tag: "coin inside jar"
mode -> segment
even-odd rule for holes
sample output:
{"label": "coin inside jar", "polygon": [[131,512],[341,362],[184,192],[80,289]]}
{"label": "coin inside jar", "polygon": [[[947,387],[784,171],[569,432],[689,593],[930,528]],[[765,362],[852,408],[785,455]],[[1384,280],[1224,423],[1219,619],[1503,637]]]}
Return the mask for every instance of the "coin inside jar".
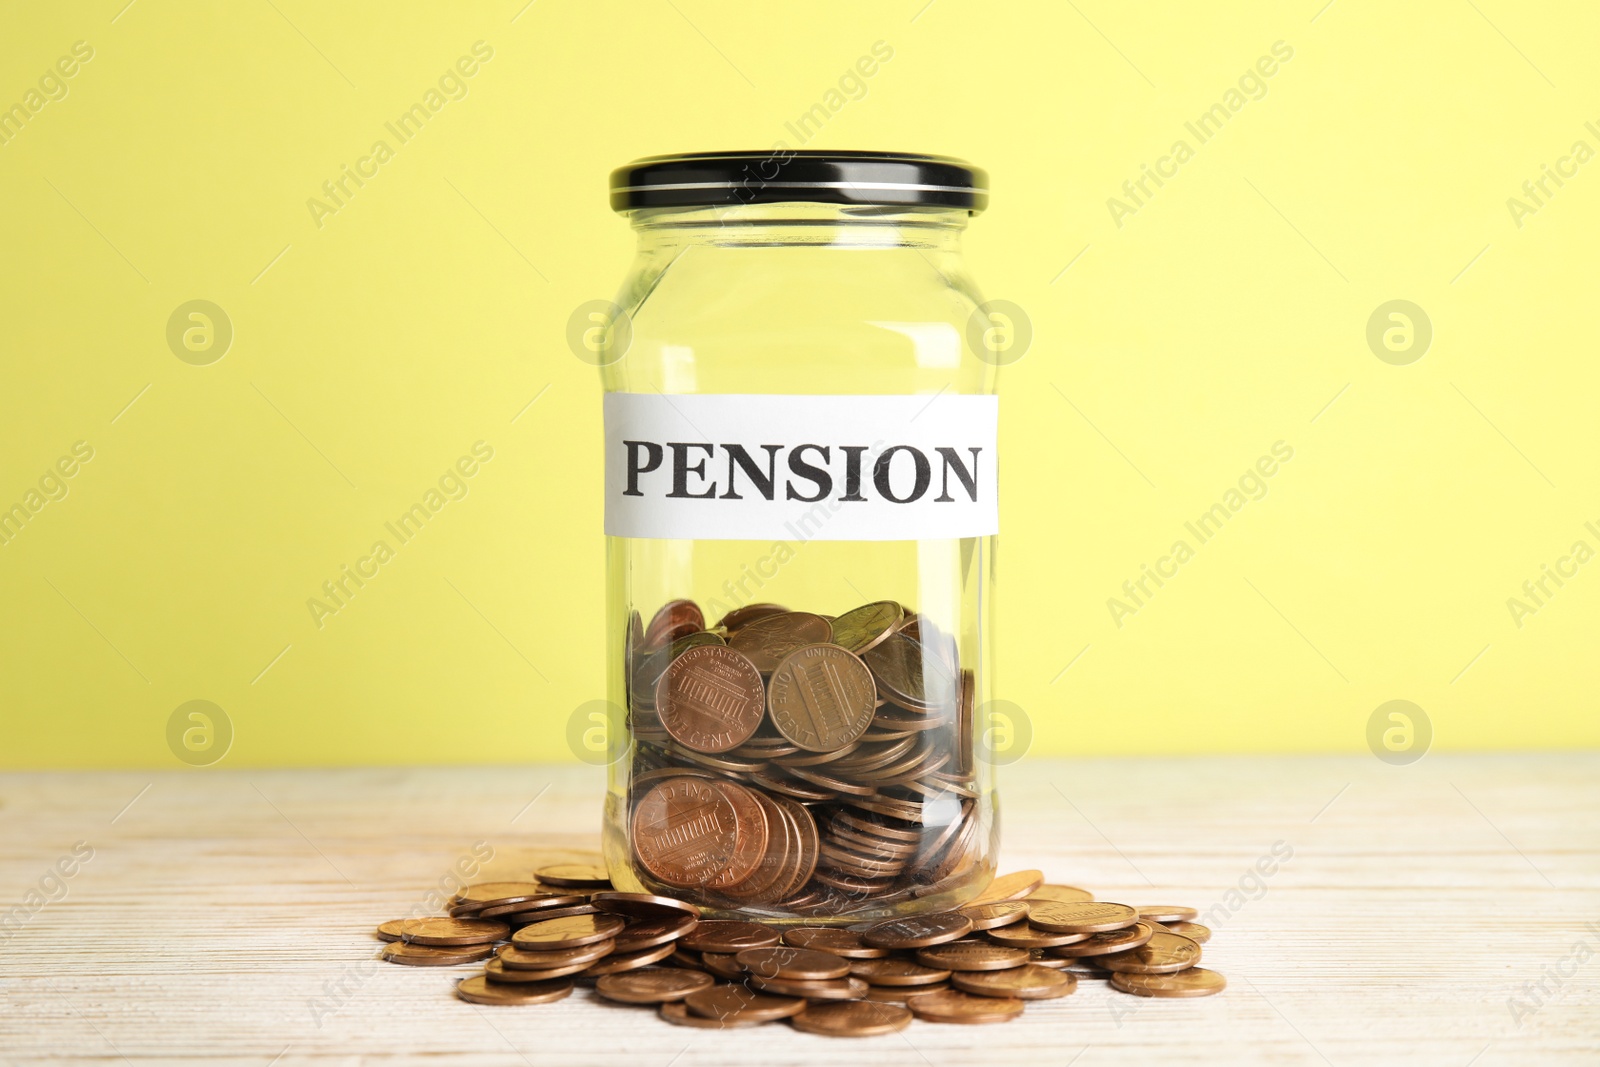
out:
{"label": "coin inside jar", "polygon": [[677,742],[698,752],[716,753],[735,748],[753,734],[761,724],[765,705],[765,692],[760,672],[751,661],[735,649],[719,645],[708,645],[690,649],[672,661],[657,683],[655,707],[662,725]]}
{"label": "coin inside jar", "polygon": [[815,752],[832,752],[855,742],[871,726],[877,701],[873,673],[854,654],[834,644],[822,643],[803,646],[789,653],[773,670],[766,690],[770,719],[782,735],[799,748]]}
{"label": "coin inside jar", "polygon": [[[635,855],[652,876],[669,885],[688,887],[701,885],[715,877],[727,865],[738,846],[737,820],[732,804],[714,782],[687,776],[664,780],[652,787],[635,809],[632,824],[632,837]],[[603,907],[598,898],[593,902]]]}
{"label": "coin inside jar", "polygon": [[765,616],[745,624],[730,637],[730,647],[747,656],[761,673],[771,673],[785,656],[801,646],[832,641],[833,635],[831,625],[828,621],[814,614],[802,612],[785,612]]}

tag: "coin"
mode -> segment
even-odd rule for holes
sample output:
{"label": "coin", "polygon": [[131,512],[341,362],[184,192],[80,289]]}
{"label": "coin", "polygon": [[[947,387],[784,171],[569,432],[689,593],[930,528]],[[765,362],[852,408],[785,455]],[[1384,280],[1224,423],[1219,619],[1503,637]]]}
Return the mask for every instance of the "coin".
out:
{"label": "coin", "polygon": [[866,929],[861,936],[868,945],[894,949],[919,948],[959,939],[972,931],[972,919],[955,912],[944,912],[910,916],[882,921]]}
{"label": "coin", "polygon": [[730,611],[719,620],[718,627],[731,632],[755,620],[766,616],[786,613],[789,610],[781,605],[770,603],[753,603]]}
{"label": "coin", "polygon": [[701,962],[705,969],[716,976],[735,981],[743,981],[746,976],[745,969],[738,962],[734,954],[706,952],[701,954]]}
{"label": "coin", "polygon": [[738,963],[752,974],[762,977],[802,980],[817,980],[841,978],[851,972],[851,962],[833,954],[809,949],[784,946],[745,949],[734,954]]}
{"label": "coin", "polygon": [[525,911],[518,911],[498,916],[502,920],[516,928],[533,922],[575,915],[592,914],[598,911],[593,905],[585,903],[562,907],[554,907]]}
{"label": "coin", "polygon": [[786,612],[766,616],[747,623],[729,637],[729,646],[746,655],[762,674],[772,672],[782,658],[803,645],[830,642],[833,636],[831,626],[825,619],[813,614],[801,612]]}
{"label": "coin", "polygon": [[637,920],[628,924],[616,937],[615,951],[625,953],[653,947],[678,940],[697,928],[698,922],[693,916],[681,914],[667,918]]}
{"label": "coin", "polygon": [[611,940],[602,940],[591,944],[561,949],[535,950],[524,949],[514,944],[504,946],[499,949],[497,957],[506,968],[524,970],[545,970],[577,963],[580,970],[584,966],[611,953],[614,949],[616,942]]}
{"label": "coin", "polygon": [[850,973],[865,980],[874,986],[922,986],[943,982],[950,978],[952,972],[946,969],[928,967],[908,959],[900,958],[854,960],[850,966]]}
{"label": "coin", "polygon": [[978,904],[970,904],[959,909],[958,913],[972,919],[973,929],[979,931],[988,930],[1025,921],[1027,914],[1027,906],[1022,901],[1007,901]]}
{"label": "coin", "polygon": [[663,673],[656,687],[656,708],[663,727],[678,743],[700,752],[719,753],[737,747],[754,733],[761,723],[765,709],[765,693],[760,673],[751,661],[735,649],[717,644],[689,649],[674,660]]}
{"label": "coin", "polygon": [[916,950],[917,961],[931,968],[949,970],[953,972],[1002,970],[1021,967],[1028,962],[1029,954],[1027,949],[1008,947],[974,939],[954,941]]}
{"label": "coin", "polygon": [[654,647],[689,633],[704,629],[704,617],[698,606],[692,601],[680,599],[668,602],[658,610],[645,630],[641,644],[646,648]]}
{"label": "coin", "polygon": [[1038,902],[1028,901],[1029,921],[1031,925],[1050,931],[1072,933],[1093,933],[1120,929],[1133,925],[1138,919],[1136,911],[1127,905],[1104,902],[1089,902],[1067,903],[1047,900]]}
{"label": "coin", "polygon": [[769,1020],[762,1018],[736,1017],[714,1018],[700,1016],[689,1012],[683,1002],[668,1002],[660,1004],[659,1011],[661,1018],[673,1024],[707,1029],[725,1029],[760,1026]]}
{"label": "coin", "polygon": [[996,902],[1017,900],[1027,897],[1044,883],[1044,874],[1037,870],[1024,870],[998,876],[991,881],[988,887],[970,902],[970,906]]}
{"label": "coin", "polygon": [[500,921],[434,917],[407,920],[402,923],[399,933],[403,941],[422,945],[449,946],[484,944],[503,939],[510,933],[509,926]]}
{"label": "coin", "polygon": [[1054,900],[1066,903],[1072,903],[1095,900],[1095,896],[1088,891],[1074,886],[1050,884],[1045,884],[1036,888],[1026,899],[1030,901]]}
{"label": "coin", "polygon": [[1210,940],[1212,933],[1208,927],[1194,922],[1181,921],[1169,924],[1168,928],[1170,932],[1187,937],[1199,944],[1203,944]]}
{"label": "coin", "polygon": [[581,978],[589,978],[640,969],[670,957],[676,948],[671,942],[637,951],[626,953],[613,953],[592,963],[577,976]]}
{"label": "coin", "polygon": [[453,902],[457,904],[475,904],[486,906],[520,900],[533,900],[548,893],[548,889],[538,882],[501,881],[474,884],[463,888],[455,896]]}
{"label": "coin", "polygon": [[1099,957],[1097,963],[1111,971],[1138,974],[1167,974],[1183,970],[1195,965],[1201,957],[1201,949],[1197,943],[1180,935],[1162,931],[1153,933],[1146,943],[1136,948]]}
{"label": "coin", "polygon": [[669,885],[688,887],[701,885],[715,877],[729,862],[737,845],[737,822],[732,804],[715,783],[698,778],[678,777],[655,784],[638,804],[632,818],[632,840],[636,857],[651,875]]}
{"label": "coin", "polygon": [[848,611],[837,617],[832,623],[833,639],[834,643],[858,655],[886,639],[904,620],[904,609],[898,603],[891,601],[878,601]]}
{"label": "coin", "polygon": [[847,958],[862,959],[881,958],[889,955],[890,949],[867,946],[856,931],[837,928],[791,928],[783,933],[783,942],[794,947],[813,949]]}
{"label": "coin", "polygon": [[691,993],[713,986],[714,980],[709,974],[690,970],[647,967],[639,970],[602,976],[596,983],[596,991],[601,996],[614,1001],[633,1004],[663,1003],[682,999]]}
{"label": "coin", "polygon": [[858,1000],[865,996],[869,987],[864,980],[854,977],[824,980],[801,980],[763,977],[752,974],[746,979],[750,987],[761,991],[779,995],[804,997],[809,1000]]}
{"label": "coin", "polygon": [[753,791],[731,781],[718,781],[711,784],[728,802],[734,814],[734,847],[728,860],[721,870],[704,884],[712,888],[721,888],[741,884],[754,874],[767,856],[770,830],[764,808],[756,797]]}
{"label": "coin", "polygon": [[759,923],[728,920],[707,920],[702,922],[682,940],[685,947],[695,950],[722,953],[737,953],[745,949],[760,948],[777,945],[782,937],[774,928]]}
{"label": "coin", "polygon": [[928,1021],[973,1024],[1008,1021],[1024,1011],[1024,1001],[1010,997],[977,996],[952,989],[939,992],[926,993],[908,998],[906,1005],[916,1017]]}
{"label": "coin", "polygon": [[512,937],[513,945],[523,949],[562,949],[592,944],[601,941],[614,939],[625,927],[625,922],[619,915],[593,914],[541,921],[519,929]]}
{"label": "coin", "polygon": [[534,873],[541,882],[556,886],[580,888],[610,888],[610,877],[605,868],[587,864],[558,864],[540,868]]}
{"label": "coin", "polygon": [[1057,970],[1062,970],[1085,961],[1050,955],[1043,949],[1030,949],[1030,964]]}
{"label": "coin", "polygon": [[739,985],[722,985],[689,994],[683,1002],[692,1014],[723,1020],[770,1020],[789,1017],[804,1010],[807,1004],[804,999],[759,993]]}
{"label": "coin", "polygon": [[381,952],[382,959],[392,963],[416,966],[447,966],[478,961],[489,957],[494,951],[492,945],[482,945],[451,947],[439,947],[395,942],[385,946]]}
{"label": "coin", "polygon": [[402,939],[402,931],[404,923],[409,920],[398,919],[384,922],[376,928],[376,935],[379,939],[392,942]]}
{"label": "coin", "polygon": [[1153,927],[1141,922],[1123,929],[1092,934],[1078,942],[1050,948],[1051,954],[1062,957],[1097,957],[1138,947],[1148,942],[1154,933]]}
{"label": "coin", "polygon": [[1176,973],[1166,974],[1141,974],[1118,972],[1111,974],[1110,984],[1121,991],[1138,995],[1158,997],[1196,997],[1212,995],[1221,992],[1226,986],[1225,978],[1217,972],[1205,968],[1191,967]]}
{"label": "coin", "polygon": [[952,985],[963,992],[990,997],[1011,997],[1027,1000],[1057,998],[1071,994],[1077,987],[1077,977],[1066,972],[1035,964],[1029,964],[1007,970],[975,972],[958,972],[952,975]]}
{"label": "coin", "polygon": [[[570,894],[544,894],[539,897],[486,906],[478,905],[461,905],[460,908],[473,909],[464,913],[465,917],[485,919],[514,914],[522,914],[547,908],[553,910],[585,904],[588,899],[582,894]],[[464,914],[453,908],[452,915]]]}
{"label": "coin", "polygon": [[1198,911],[1191,907],[1171,905],[1167,906],[1142,906],[1137,909],[1138,917],[1142,919],[1149,919],[1166,924],[1183,921],[1190,921],[1198,917]]}
{"label": "coin", "polygon": [[586,970],[591,964],[587,962],[567,963],[536,970],[507,967],[501,959],[489,959],[485,965],[485,975],[493,982],[524,983],[540,982],[577,974]]}
{"label": "coin", "polygon": [[574,985],[571,981],[558,979],[545,982],[518,984],[491,983],[484,975],[461,980],[456,987],[457,996],[469,1002],[488,1005],[516,1005],[549,1003],[569,996]]}
{"label": "coin", "polygon": [[674,898],[645,893],[603,891],[593,895],[589,902],[601,911],[649,919],[686,914],[698,918],[700,911],[696,905]]}
{"label": "coin", "polygon": [[772,723],[788,741],[811,752],[832,752],[854,743],[872,724],[876,704],[875,685],[871,670],[851,652],[830,643],[804,645],[788,654],[773,668],[767,688],[767,703]]}
{"label": "coin", "polygon": [[903,986],[869,985],[865,999],[874,1002],[905,1004],[910,997],[924,993],[941,991],[952,988],[948,981],[922,986]]}
{"label": "coin", "polygon": [[789,1019],[790,1026],[798,1030],[818,1034],[855,1037],[885,1034],[905,1029],[914,1017],[907,1008],[865,1000],[810,1004],[805,1010]]}
{"label": "coin", "polygon": [[876,680],[879,694],[886,699],[911,710],[925,712],[955,704],[955,677],[937,652],[902,631],[890,635],[881,642],[865,651],[862,657]]}

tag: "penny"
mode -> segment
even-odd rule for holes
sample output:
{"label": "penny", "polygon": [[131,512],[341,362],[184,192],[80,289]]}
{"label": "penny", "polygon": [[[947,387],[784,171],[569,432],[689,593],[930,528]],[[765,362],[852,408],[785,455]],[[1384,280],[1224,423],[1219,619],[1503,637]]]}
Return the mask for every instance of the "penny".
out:
{"label": "penny", "polygon": [[682,940],[685,947],[695,950],[722,953],[737,953],[743,950],[777,945],[782,937],[774,928],[759,923],[728,920],[703,920]]}
{"label": "penny", "polygon": [[789,1019],[790,1026],[798,1030],[817,1034],[854,1037],[880,1035],[905,1029],[912,1022],[913,1014],[906,1008],[864,1000],[811,1004],[805,1010]]}
{"label": "penny", "polygon": [[959,909],[958,913],[972,920],[974,930],[981,931],[1009,925],[1024,921],[1027,915],[1027,905],[1020,901],[1000,901],[992,903],[970,904]]}
{"label": "penny", "polygon": [[803,645],[830,642],[833,636],[831,625],[824,619],[814,614],[799,612],[786,612],[781,614],[773,614],[748,622],[731,635],[729,642],[730,647],[745,654],[761,673],[771,673],[784,657]]}
{"label": "penny", "polygon": [[945,969],[954,972],[1003,970],[1021,967],[1028,963],[1029,954],[1027,949],[1009,947],[978,940],[961,940],[919,949],[916,954],[918,962],[935,969]]}
{"label": "penny", "polygon": [[518,911],[499,916],[501,920],[515,927],[526,925],[532,922],[564,917],[572,915],[593,914],[599,911],[591,904],[586,903],[563,907],[556,907],[525,911]]}
{"label": "penny", "polygon": [[803,997],[809,1000],[858,1000],[865,996],[869,987],[864,980],[854,977],[825,980],[800,980],[762,977],[752,974],[747,980],[751,988],[778,995]]}
{"label": "penny", "polygon": [[735,954],[707,952],[701,954],[701,962],[705,969],[716,976],[735,981],[743,981],[747,975],[742,965],[738,963]]}
{"label": "penny", "polygon": [[[556,909],[581,905],[586,903],[587,899],[583,894],[545,894],[537,898],[520,900],[487,906],[465,905],[461,907],[476,909],[467,913],[467,917],[485,919],[514,914],[520,914],[545,908]],[[452,908],[452,916],[459,913]]]}
{"label": "penny", "polygon": [[1121,991],[1138,995],[1158,997],[1196,997],[1212,995],[1221,992],[1226,986],[1226,979],[1220,973],[1204,968],[1192,967],[1176,973],[1168,974],[1141,974],[1118,972],[1111,974],[1110,984]]}
{"label": "penny", "polygon": [[1021,1014],[1025,1007],[1021,998],[978,996],[952,989],[944,991],[923,994],[908,998],[906,1005],[916,1017],[928,1021],[973,1024],[1007,1021]]}
{"label": "penny", "polygon": [[656,691],[661,677],[672,662],[689,649],[709,645],[724,645],[724,640],[718,635],[704,630],[682,635],[635,661],[629,683],[631,689],[639,694],[638,701],[642,707],[646,701],[653,711]]}
{"label": "penny", "polygon": [[715,980],[708,974],[690,970],[655,968],[648,968],[603,976],[596,982],[596,992],[607,999],[623,1003],[636,1004],[663,1003],[682,999],[692,993],[712,986]]}
{"label": "penny", "polygon": [[1065,885],[1046,884],[1038,887],[1028,896],[1027,900],[1032,901],[1054,900],[1066,903],[1072,903],[1095,900],[1094,894],[1078,887]]}
{"label": "penny", "polygon": [[751,661],[733,648],[715,644],[690,649],[674,659],[664,672],[656,686],[656,708],[663,727],[679,743],[700,752],[717,753],[737,747],[754,733],[763,720],[765,694],[760,671]]}
{"label": "penny", "polygon": [[1077,987],[1077,977],[1071,974],[1034,963],[1008,970],[976,972],[958,972],[952,975],[951,984],[961,991],[977,995],[995,997],[1012,997],[1025,1000],[1052,999],[1071,994]]}
{"label": "penny", "polygon": [[405,920],[399,929],[402,941],[424,945],[449,946],[484,944],[503,939],[510,933],[509,925],[499,921],[436,917]]}
{"label": "penny", "polygon": [[1066,933],[1058,933],[1042,930],[1024,921],[997,928],[990,929],[984,932],[990,940],[1006,946],[1028,949],[1040,949],[1073,944],[1087,940],[1094,935]]}
{"label": "penny", "polygon": [[866,650],[862,657],[874,676],[879,694],[888,700],[914,711],[926,712],[953,704],[955,695],[955,676],[934,649],[901,631],[890,635],[880,643]]}
{"label": "penny", "polygon": [[457,904],[476,904],[485,906],[510,902],[516,900],[528,900],[535,899],[548,893],[548,888],[537,882],[502,881],[475,884],[465,887],[455,895],[453,902]]}
{"label": "penny", "polygon": [[478,961],[489,957],[494,951],[492,945],[484,945],[453,947],[440,947],[395,942],[384,946],[380,956],[388,962],[414,966],[447,966]]}
{"label": "penny", "polygon": [[1187,969],[1199,962],[1201,955],[1200,946],[1188,938],[1168,932],[1154,932],[1146,943],[1133,949],[1102,956],[1097,960],[1098,964],[1112,971],[1139,974],[1167,974]]}
{"label": "penny", "polygon": [[628,924],[616,937],[614,950],[621,953],[632,952],[679,940],[697,928],[698,920],[687,914],[668,918],[637,920]]}
{"label": "penny", "polygon": [[755,603],[734,609],[722,617],[716,625],[731,632],[759,618],[785,613],[789,610],[781,605],[770,603]]}
{"label": "penny", "polygon": [[902,986],[870,985],[864,999],[874,1002],[905,1004],[909,997],[925,993],[941,991],[952,988],[948,982],[941,982],[924,986]]}
{"label": "penny", "polygon": [[1025,870],[998,876],[991,882],[988,887],[970,902],[971,906],[995,902],[1017,900],[1027,897],[1044,883],[1044,874],[1037,870]]}
{"label": "penny", "polygon": [[687,887],[702,885],[716,876],[731,859],[737,846],[737,823],[733,806],[714,782],[682,776],[657,783],[639,802],[632,817],[632,843],[638,860],[652,876],[669,885]]}
{"label": "penny", "polygon": [[756,871],[767,855],[770,830],[764,809],[752,790],[730,781],[719,781],[711,784],[728,802],[734,814],[734,848],[727,862],[719,872],[706,882],[709,887],[720,888],[736,885],[749,879]]}
{"label": "penny", "polygon": [[1050,955],[1044,949],[1030,949],[1030,965],[1036,965],[1058,970],[1065,969],[1081,962],[1076,959],[1072,959]]}
{"label": "penny", "polygon": [[384,922],[376,928],[376,935],[379,939],[392,942],[402,939],[402,929],[406,920],[398,919]]}
{"label": "penny", "polygon": [[484,975],[463,979],[456,987],[457,996],[469,1002],[488,1005],[517,1005],[549,1003],[567,997],[572,992],[573,984],[570,980],[554,980],[546,982],[519,984],[491,983]]}
{"label": "penny", "polygon": [[788,1017],[803,1011],[807,1005],[804,999],[759,993],[739,985],[722,985],[689,994],[683,1002],[691,1013],[707,1018],[764,1021]]}
{"label": "penny", "polygon": [[889,955],[890,949],[867,946],[856,931],[836,928],[791,928],[783,933],[783,942],[788,945],[826,952],[846,958],[861,959],[881,958]]}
{"label": "penny", "polygon": [[536,970],[507,967],[501,959],[489,959],[485,964],[485,975],[493,982],[524,983],[540,982],[578,974],[586,970],[591,964],[587,962],[567,963]]}
{"label": "penny", "polygon": [[1210,940],[1212,933],[1208,927],[1194,922],[1182,921],[1169,924],[1168,928],[1170,932],[1187,937],[1199,944],[1203,944]]}
{"label": "penny", "polygon": [[849,961],[829,953],[809,949],[784,946],[745,949],[734,954],[737,962],[752,974],[760,977],[805,980],[839,979],[852,972]]}
{"label": "penny", "polygon": [[870,927],[861,934],[867,945],[894,949],[919,948],[959,939],[972,931],[972,919],[955,912],[942,912],[885,920]]}
{"label": "penny", "polygon": [[644,633],[641,643],[643,647],[650,648],[665,643],[685,634],[704,629],[704,617],[698,606],[692,601],[679,599],[669,602],[658,609]]}
{"label": "penny", "polygon": [[640,969],[667,958],[673,954],[675,946],[670,943],[628,953],[613,953],[592,963],[577,976],[581,978],[588,978]]}
{"label": "penny", "polygon": [[1192,920],[1198,917],[1198,910],[1191,907],[1181,906],[1142,906],[1137,909],[1138,918],[1153,920],[1165,924]]}
{"label": "penny", "polygon": [[1138,947],[1148,942],[1155,932],[1147,923],[1137,923],[1132,927],[1090,935],[1078,942],[1050,948],[1051,954],[1063,957],[1096,957]]}
{"label": "penny", "polygon": [[668,1002],[660,1004],[659,1013],[661,1018],[673,1024],[707,1029],[725,1029],[760,1026],[769,1020],[762,1018],[736,1017],[731,1016],[720,1018],[704,1017],[691,1013],[682,1002]]}
{"label": "penny", "polygon": [[1087,902],[1069,903],[1048,900],[1038,902],[1028,901],[1029,924],[1049,931],[1072,933],[1094,933],[1120,929],[1133,925],[1138,919],[1137,912],[1127,905],[1104,902]]}
{"label": "penny", "polygon": [[697,919],[701,912],[696,905],[674,898],[645,893],[605,891],[594,894],[589,902],[601,911],[649,919],[687,914]]}
{"label": "penny", "polygon": [[504,946],[498,950],[497,958],[506,968],[522,970],[544,970],[574,964],[582,967],[611,953],[617,943],[609,939],[590,944],[562,949],[554,949],[538,951],[521,948],[514,944]]}
{"label": "penny", "polygon": [[587,864],[558,864],[539,868],[535,873],[539,881],[555,886],[579,888],[610,888],[610,877],[605,868]]}
{"label": "penny", "polygon": [[851,974],[861,978],[875,986],[920,986],[943,982],[951,977],[951,972],[947,969],[931,968],[911,960],[900,958],[853,960],[849,969]]}
{"label": "penny", "polygon": [[807,644],[791,652],[773,669],[767,687],[767,701],[771,722],[786,739],[801,748],[813,752],[831,752],[853,744],[872,724],[876,702],[875,684],[871,670],[854,654],[832,643]]}
{"label": "penny", "polygon": [[858,655],[886,639],[904,620],[904,609],[898,603],[891,601],[878,601],[848,611],[837,617],[832,624],[832,638],[834,643]]}
{"label": "penny", "polygon": [[571,948],[613,939],[625,928],[625,921],[619,915],[593,914],[541,921],[519,929],[512,937],[513,944],[519,948],[533,950]]}

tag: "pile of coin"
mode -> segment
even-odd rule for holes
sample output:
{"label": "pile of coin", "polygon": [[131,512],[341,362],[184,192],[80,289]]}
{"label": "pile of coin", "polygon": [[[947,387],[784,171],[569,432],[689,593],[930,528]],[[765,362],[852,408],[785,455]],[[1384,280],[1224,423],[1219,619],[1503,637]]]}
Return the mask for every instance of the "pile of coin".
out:
{"label": "pile of coin", "polygon": [[629,833],[640,883],[658,892],[676,893],[705,906],[754,914],[836,916],[949,890],[981,875],[990,827],[974,813],[978,793],[973,754],[974,674],[960,665],[957,642],[927,619],[891,600],[871,603],[832,617],[761,603],[735,609],[709,628],[698,605],[679,599],[663,606],[646,626],[636,612],[631,618],[624,657],[633,752],[629,788]]}
{"label": "pile of coin", "polygon": [[995,878],[984,892],[959,910],[901,917],[852,927],[793,926],[783,930],[756,922],[702,919],[695,904],[659,895],[612,891],[603,869],[569,864],[539,869],[533,881],[479,883],[457,894],[448,916],[392,921],[377,928],[391,962],[435,967],[487,960],[484,973],[458,981],[456,995],[474,1004],[501,1005],[549,1003],[570,996],[577,984],[592,985],[598,996],[617,1003],[656,1006],[662,1019],[678,1025],[717,1029],[743,1027],[783,1019],[800,1031],[839,1036],[863,1036],[900,1031],[913,1021],[976,1024],[1014,1020],[1028,1001],[1067,997],[1085,979],[1108,978],[1110,989],[1148,997],[1195,997],[1216,994],[1226,986],[1220,973],[1196,966],[1210,934],[1190,907],[1141,907],[1097,901],[1085,889],[1045,883],[1041,871],[1021,871]]}

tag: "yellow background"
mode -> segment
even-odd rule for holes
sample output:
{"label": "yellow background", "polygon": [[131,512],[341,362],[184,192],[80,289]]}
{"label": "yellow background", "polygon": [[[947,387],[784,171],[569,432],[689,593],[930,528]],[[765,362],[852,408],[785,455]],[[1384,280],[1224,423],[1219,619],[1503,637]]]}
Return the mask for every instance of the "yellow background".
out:
{"label": "yellow background", "polygon": [[[1505,603],[1600,521],[1594,315],[1600,162],[1588,162],[1518,227],[1506,202],[1600,125],[1596,12],[1505,3],[1132,5],[838,0],[761,8],[720,0],[362,4],[106,2],[15,6],[0,37],[0,107],[19,101],[81,39],[95,54],[0,152],[0,508],[19,501],[77,440],[95,454],[0,552],[0,763],[11,766],[173,765],[166,720],[186,700],[215,701],[236,730],[227,765],[568,759],[564,723],[602,688],[599,382],[563,341],[571,310],[614,291],[633,249],[630,229],[606,207],[607,171],[645,153],[803,144],[786,126],[820,102],[846,100],[804,147],[929,151],[968,157],[991,172],[994,206],[969,229],[969,264],[987,294],[1027,309],[1034,347],[1003,375],[1000,695],[1029,711],[1038,753],[1360,750],[1373,708],[1403,698],[1427,710],[1439,748],[1575,746],[1600,743],[1600,562],[1589,562],[1519,628]],[[305,604],[480,439],[495,457],[344,609],[317,628]],[[1134,616],[1117,627],[1106,604],[1280,439],[1295,458]],[[1368,316],[1390,299],[1414,300],[1433,322],[1432,348],[1410,366],[1380,362],[1365,342]],[[225,308],[236,336],[220,362],[194,367],[167,348],[167,318],[193,298]],[[480,39],[494,54],[408,144],[384,130]],[[1184,130],[1280,40],[1294,53],[1208,144]],[[396,154],[319,229],[306,202],[382,137]],[[1182,137],[1196,154],[1119,228],[1106,202]],[[859,99],[827,95],[877,40],[894,49]]]}

